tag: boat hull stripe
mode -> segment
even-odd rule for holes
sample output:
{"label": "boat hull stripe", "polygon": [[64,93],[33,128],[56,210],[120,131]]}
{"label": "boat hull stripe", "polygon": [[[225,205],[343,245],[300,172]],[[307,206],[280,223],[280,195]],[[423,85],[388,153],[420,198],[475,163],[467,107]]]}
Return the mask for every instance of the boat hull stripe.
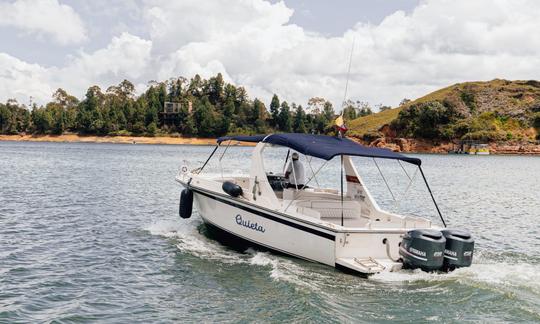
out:
{"label": "boat hull stripe", "polygon": [[324,238],[330,240],[335,241],[335,235],[319,231],[315,229],[291,222],[287,220],[262,212],[240,204],[208,194],[195,188],[191,187],[191,189],[196,193],[215,200],[249,212],[255,214],[259,216],[279,223],[307,232]]}

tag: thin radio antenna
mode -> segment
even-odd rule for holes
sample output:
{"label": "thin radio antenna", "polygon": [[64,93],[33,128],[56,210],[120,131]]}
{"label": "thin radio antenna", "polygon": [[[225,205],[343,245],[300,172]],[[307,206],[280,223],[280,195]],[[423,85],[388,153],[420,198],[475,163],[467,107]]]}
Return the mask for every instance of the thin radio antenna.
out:
{"label": "thin radio antenna", "polygon": [[347,97],[348,87],[350,74],[352,62],[353,55],[355,44],[355,37],[354,35],[350,55],[348,68],[347,75],[345,89],[344,95],[342,103],[342,109],[345,105],[345,101]]}

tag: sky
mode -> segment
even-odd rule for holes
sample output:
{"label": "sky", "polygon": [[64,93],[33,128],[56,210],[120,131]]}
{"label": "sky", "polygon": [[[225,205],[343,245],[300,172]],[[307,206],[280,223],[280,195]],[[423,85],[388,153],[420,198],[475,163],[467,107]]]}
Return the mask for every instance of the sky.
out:
{"label": "sky", "polygon": [[140,94],[152,79],[160,81],[179,76],[190,78],[196,74],[207,78],[221,72],[227,82],[245,87],[252,98],[258,97],[268,105],[274,92],[283,100],[305,105],[310,97],[326,97],[339,111],[344,95],[349,59],[352,50],[351,70],[347,98],[371,103],[395,106],[404,98],[416,98],[443,87],[460,82],[500,78],[511,79],[537,79],[540,74],[540,0],[347,0],[325,1],[303,0],[205,0],[102,0],[86,1],[64,0],[0,0],[0,103],[12,97],[27,105],[31,95],[36,103],[43,104],[50,100],[53,92],[60,87],[81,99],[90,85],[98,85],[104,89],[125,79],[132,81]]}

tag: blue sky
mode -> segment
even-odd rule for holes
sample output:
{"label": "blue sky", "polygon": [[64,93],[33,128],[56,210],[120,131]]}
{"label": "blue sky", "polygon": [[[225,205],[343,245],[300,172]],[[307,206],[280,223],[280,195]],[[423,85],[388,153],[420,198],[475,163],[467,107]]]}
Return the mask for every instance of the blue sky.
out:
{"label": "blue sky", "polygon": [[104,88],[128,78],[135,84],[138,90],[143,92],[150,80],[163,80],[180,76],[190,78],[197,72],[206,78],[220,72],[228,81],[247,88],[252,97],[258,97],[268,103],[272,94],[277,93],[283,99],[305,104],[309,98],[317,96],[329,99],[339,108],[346,78],[347,63],[354,38],[355,45],[349,90],[349,98],[377,104],[396,105],[403,97],[414,98],[456,82],[499,78],[516,79],[536,79],[540,71],[540,38],[535,36],[540,28],[540,2],[533,0],[355,0],[322,1],[292,0],[279,1],[249,0],[208,1],[188,0],[101,0],[87,1],[65,0],[0,0],[0,102],[13,97],[25,104],[32,95],[39,104],[48,101],[56,88],[62,87],[77,97],[82,97],[89,86],[96,84]]}
{"label": "blue sky", "polygon": [[291,18],[290,22],[297,24],[310,31],[314,31],[329,36],[339,36],[358,23],[367,23],[378,24],[387,16],[399,10],[410,12],[418,5],[419,0],[348,0],[326,1],[292,0],[286,1],[286,5],[294,9],[294,13]]}

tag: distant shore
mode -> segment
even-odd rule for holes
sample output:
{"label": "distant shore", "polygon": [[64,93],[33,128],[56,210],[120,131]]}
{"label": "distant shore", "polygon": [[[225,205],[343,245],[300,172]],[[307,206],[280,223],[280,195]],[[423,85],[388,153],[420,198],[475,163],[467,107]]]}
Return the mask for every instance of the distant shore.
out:
{"label": "distant shore", "polygon": [[[457,149],[458,145],[449,141],[443,142],[436,142],[427,140],[417,139],[393,138],[384,137],[375,140],[369,143],[360,139],[354,139],[358,142],[371,147],[376,147],[389,149],[396,152],[407,153],[423,153],[446,154]],[[533,155],[540,156],[540,144],[538,144],[527,142],[502,142],[492,142],[488,143],[490,154],[507,155]]]}
{"label": "distant shore", "polygon": [[150,137],[138,136],[88,136],[73,134],[64,134],[62,135],[0,135],[0,141],[21,141],[44,142],[73,142],[96,143],[136,144],[161,144],[184,145],[216,145],[216,138],[201,138],[183,137],[161,136]]}
{"label": "distant shore", "polygon": [[[169,136],[157,136],[153,137],[145,136],[90,136],[74,134],[64,134],[62,135],[0,135],[0,141],[20,141],[43,142],[105,143],[122,144],[156,144],[179,145],[216,145],[216,138],[210,138],[179,137]],[[380,139],[371,143],[367,143],[361,140],[350,138],[368,146],[384,148],[403,153],[429,153],[444,154],[453,149],[452,143],[442,143],[434,144],[427,141],[411,139]],[[489,146],[491,154],[533,155],[540,155],[540,145],[536,144],[502,143],[490,143]],[[253,146],[255,143],[235,142],[234,145],[247,146]]]}

